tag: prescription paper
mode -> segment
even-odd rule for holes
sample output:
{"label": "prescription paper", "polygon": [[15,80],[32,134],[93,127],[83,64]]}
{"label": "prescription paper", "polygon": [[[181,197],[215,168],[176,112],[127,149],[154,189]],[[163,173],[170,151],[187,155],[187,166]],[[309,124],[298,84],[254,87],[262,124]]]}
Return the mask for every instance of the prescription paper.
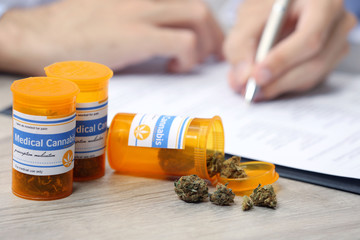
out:
{"label": "prescription paper", "polygon": [[225,63],[207,65],[198,69],[193,74],[181,75],[166,74],[154,67],[142,68],[140,72],[134,73],[125,72],[117,75],[110,81],[109,94],[109,121],[118,112],[164,114],[197,117],[211,117],[215,115],[221,116],[225,130],[225,152],[257,160],[266,161],[289,167],[338,176],[360,179],[360,76],[349,75],[342,73],[333,73],[325,83],[316,89],[303,95],[296,95],[269,102],[249,105],[244,102],[243,98],[230,89],[227,82],[227,77],[229,66]]}

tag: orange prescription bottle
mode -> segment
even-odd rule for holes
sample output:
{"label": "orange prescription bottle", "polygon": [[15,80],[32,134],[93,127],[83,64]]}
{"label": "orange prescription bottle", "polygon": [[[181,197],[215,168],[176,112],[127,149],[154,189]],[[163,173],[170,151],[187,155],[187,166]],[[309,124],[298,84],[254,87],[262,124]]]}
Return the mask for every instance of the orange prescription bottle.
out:
{"label": "orange prescription bottle", "polygon": [[67,61],[53,64],[45,68],[46,75],[50,77],[55,77],[69,80],[77,84],[80,89],[80,92],[77,98],[77,103],[76,108],[77,112],[76,127],[75,161],[74,172],[74,181],[85,181],[100,178],[105,174],[105,150],[107,127],[107,113],[108,83],[113,74],[112,70],[101,64],[83,61]]}
{"label": "orange prescription bottle", "polygon": [[158,177],[177,176],[196,174],[201,177],[216,183],[216,177],[210,177],[207,171],[206,162],[207,155],[218,152],[223,154],[224,150],[224,133],[221,119],[217,116],[208,119],[202,118],[177,117],[173,116],[144,114],[135,114],[119,113],[114,118],[109,129],[107,146],[108,158],[111,167],[116,170],[128,174],[154,176]]}
{"label": "orange prescription bottle", "polygon": [[74,157],[75,144],[76,108],[76,96],[79,92],[77,85],[69,81],[54,78],[40,77],[36,77],[19,80],[14,82],[11,87],[13,94],[13,147],[12,155],[13,159],[12,180],[12,190],[15,195],[23,198],[37,200],[51,200],[66,197],[72,193]]}
{"label": "orange prescription bottle", "polygon": [[274,164],[264,162],[254,161],[241,163],[242,169],[243,167],[249,177],[243,178],[224,178],[217,174],[211,177],[208,173],[207,164],[207,159],[217,153],[224,154],[224,131],[221,118],[217,116],[210,118],[191,118],[162,115],[118,113],[113,119],[109,129],[107,146],[108,158],[109,163],[112,168],[121,173],[133,175],[163,178],[165,179],[171,176],[179,176],[195,174],[202,178],[207,179],[214,185],[218,182],[224,184],[228,183],[230,188],[236,193],[241,193],[255,189],[260,184],[264,185],[274,183],[280,176],[276,173]]}

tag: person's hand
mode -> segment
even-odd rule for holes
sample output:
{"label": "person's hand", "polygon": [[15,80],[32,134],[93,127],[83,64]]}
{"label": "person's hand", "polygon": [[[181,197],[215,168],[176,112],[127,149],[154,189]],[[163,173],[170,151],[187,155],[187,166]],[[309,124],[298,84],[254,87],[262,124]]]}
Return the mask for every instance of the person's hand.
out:
{"label": "person's hand", "polygon": [[66,0],[30,9],[15,9],[8,12],[0,19],[0,70],[28,74],[43,74],[43,67],[57,61],[70,60],[85,60],[98,62],[107,65],[115,70],[158,56],[169,58],[168,71],[177,72],[185,72],[190,70],[208,56],[214,54],[221,57],[222,51],[223,33],[207,7],[201,0]]}
{"label": "person's hand", "polygon": [[244,94],[248,78],[253,75],[260,90],[254,100],[259,101],[272,99],[285,93],[306,91],[319,84],[347,52],[349,48],[347,38],[348,33],[356,24],[356,18],[344,10],[343,0],[293,0],[280,36],[280,40],[271,50],[262,62],[255,64],[254,60],[258,43],[272,7],[274,0],[245,0],[239,9],[237,22],[226,40],[224,48],[225,57],[233,66],[229,74],[230,85],[235,91]]}

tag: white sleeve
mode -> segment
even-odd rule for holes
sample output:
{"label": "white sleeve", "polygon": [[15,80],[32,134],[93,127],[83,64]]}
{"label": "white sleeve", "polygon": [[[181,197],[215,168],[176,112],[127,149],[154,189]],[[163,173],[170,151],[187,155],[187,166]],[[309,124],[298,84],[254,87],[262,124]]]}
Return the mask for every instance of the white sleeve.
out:
{"label": "white sleeve", "polygon": [[1,3],[0,4],[0,19],[4,13],[8,10],[8,8],[7,4]]}
{"label": "white sleeve", "polygon": [[33,7],[53,2],[58,0],[0,0],[0,19],[4,13],[10,9],[16,7],[25,8],[29,7]]}

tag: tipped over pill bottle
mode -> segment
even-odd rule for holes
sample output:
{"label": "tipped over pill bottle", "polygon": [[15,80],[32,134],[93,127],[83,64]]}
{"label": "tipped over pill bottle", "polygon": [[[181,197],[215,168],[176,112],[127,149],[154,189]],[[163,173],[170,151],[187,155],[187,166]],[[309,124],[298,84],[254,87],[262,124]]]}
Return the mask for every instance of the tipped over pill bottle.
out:
{"label": "tipped over pill bottle", "polygon": [[25,199],[42,200],[51,200],[66,197],[72,193],[75,141],[76,111],[76,97],[79,92],[78,86],[70,81],[60,79],[43,77],[35,77],[19,80],[14,82],[11,87],[13,95],[13,144],[12,155],[13,159],[12,180],[12,190],[14,194]]}
{"label": "tipped over pill bottle", "polygon": [[134,175],[165,177],[170,176],[179,176],[192,174],[196,174],[200,177],[215,182],[217,177],[210,177],[207,170],[207,157],[212,154],[217,153],[224,154],[224,132],[222,122],[220,117],[216,116],[212,118],[200,118],[180,117],[163,115],[118,113],[114,118],[109,129],[107,146],[108,156],[108,160],[112,168],[122,173]]}
{"label": "tipped over pill bottle", "polygon": [[45,68],[46,75],[50,77],[56,77],[72,81],[80,87],[80,92],[77,98],[76,113],[77,111],[76,126],[76,135],[75,156],[74,177],[74,181],[84,181],[96,179],[105,175],[105,149],[107,129],[108,83],[113,74],[112,70],[101,64],[83,61],[67,61],[53,64]]}

